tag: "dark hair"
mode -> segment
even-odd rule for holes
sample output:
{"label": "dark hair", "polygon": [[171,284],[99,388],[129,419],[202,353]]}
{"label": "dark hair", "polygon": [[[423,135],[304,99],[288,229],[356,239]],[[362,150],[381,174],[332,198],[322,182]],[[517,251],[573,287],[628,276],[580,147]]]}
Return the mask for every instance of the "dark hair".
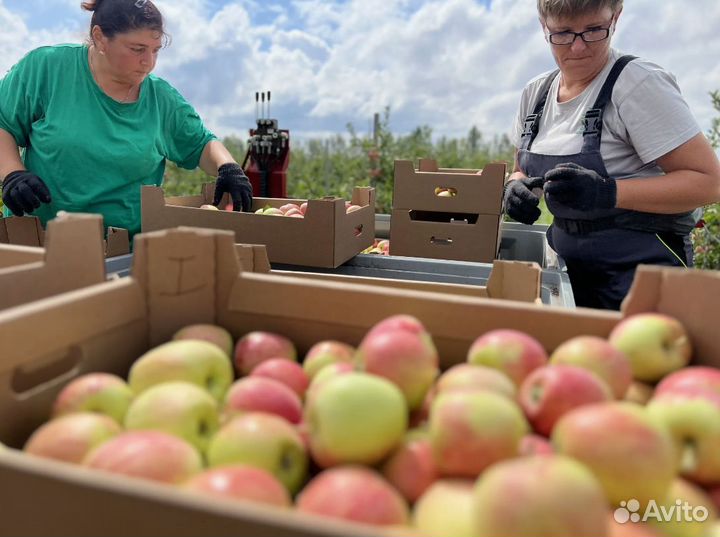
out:
{"label": "dark hair", "polygon": [[93,12],[90,24],[90,32],[97,24],[107,38],[112,38],[116,35],[137,30],[148,29],[159,32],[163,37],[164,45],[168,44],[169,36],[165,33],[162,14],[151,0],[93,0],[81,2],[82,10]]}

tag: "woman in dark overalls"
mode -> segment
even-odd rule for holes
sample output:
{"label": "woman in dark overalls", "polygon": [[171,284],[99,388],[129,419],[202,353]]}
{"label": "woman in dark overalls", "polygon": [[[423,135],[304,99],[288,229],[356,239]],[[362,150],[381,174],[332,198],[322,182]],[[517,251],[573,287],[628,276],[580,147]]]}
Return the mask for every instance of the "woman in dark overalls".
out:
{"label": "woman in dark overalls", "polygon": [[538,0],[539,18],[559,69],[535,78],[524,89],[514,134],[517,149],[515,167],[506,186],[504,206],[509,217],[529,225],[539,218],[539,188],[543,189],[548,208],[555,217],[547,235],[550,245],[565,260],[577,306],[617,310],[628,291],[638,264],[692,266],[692,251],[689,234],[702,214],[699,207],[720,201],[720,163],[682,97],[674,77],[654,63],[618,53],[609,44],[622,9],[622,0]]}

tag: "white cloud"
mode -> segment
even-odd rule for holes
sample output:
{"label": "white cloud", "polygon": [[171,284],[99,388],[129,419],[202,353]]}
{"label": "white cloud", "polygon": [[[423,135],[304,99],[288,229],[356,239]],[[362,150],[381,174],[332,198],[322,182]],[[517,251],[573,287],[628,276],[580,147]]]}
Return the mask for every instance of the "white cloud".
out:
{"label": "white cloud", "polygon": [[[391,128],[402,133],[426,123],[439,135],[462,136],[475,124],[487,137],[509,131],[522,87],[532,77],[555,66],[540,29],[533,0],[494,0],[489,9],[479,0],[296,0],[288,2],[258,1],[158,0],[174,42],[161,56],[157,73],[170,81],[193,103],[211,128],[222,135],[234,133],[243,136],[255,121],[255,91],[273,90],[273,115],[298,138],[324,132],[342,132],[350,121],[362,131],[373,114],[391,106]],[[720,40],[716,34],[720,23],[720,3],[715,0],[662,0],[635,0],[627,2],[613,43],[623,51],[651,59],[675,74],[690,106],[704,130],[716,114],[707,93],[720,87]],[[83,39],[90,16],[81,12],[73,0],[53,0],[56,9],[67,9],[66,19],[47,21],[39,31],[19,15],[19,8],[9,8],[0,0],[0,71],[4,71],[34,45]],[[26,0],[26,6],[41,7],[42,0]]]}

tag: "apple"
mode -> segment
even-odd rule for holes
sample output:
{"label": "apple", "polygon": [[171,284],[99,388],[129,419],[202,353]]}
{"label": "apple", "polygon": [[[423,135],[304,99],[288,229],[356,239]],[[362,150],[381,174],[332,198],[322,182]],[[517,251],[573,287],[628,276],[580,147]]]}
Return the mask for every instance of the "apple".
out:
{"label": "apple", "polygon": [[282,213],[287,214],[289,211],[294,209],[300,211],[300,207],[297,204],[293,203],[287,203],[278,208]]}
{"label": "apple", "polygon": [[538,537],[602,537],[607,535],[608,525],[607,517],[608,505],[601,484],[585,466],[570,458],[557,455],[523,457],[498,463],[482,474],[475,486],[473,504],[474,529],[477,536],[488,537],[529,536]]}
{"label": "apple", "polygon": [[633,403],[613,401],[582,406],[568,412],[555,424],[551,441],[558,452],[574,458],[586,465],[595,475],[601,483],[609,500],[614,507],[618,507],[620,502],[635,499],[644,507],[651,500],[664,497],[677,473],[676,452],[672,437],[665,425],[643,407]]}
{"label": "apple", "polygon": [[189,443],[176,436],[153,430],[124,432],[106,441],[90,452],[84,460],[83,465],[93,469],[171,484],[180,484],[202,470],[202,459],[197,450]]}
{"label": "apple", "polygon": [[549,360],[552,365],[566,365],[583,367],[593,372],[606,382],[611,389],[616,399],[623,399],[633,379],[629,360],[623,353],[614,347],[605,339],[595,336],[576,336],[562,343],[551,355]]}
{"label": "apple", "polygon": [[720,394],[720,369],[706,366],[688,366],[667,375],[659,382],[655,389],[655,393],[660,394],[666,391],[671,391],[679,388],[683,390],[689,388],[697,390],[708,390]]}
{"label": "apple", "polygon": [[123,422],[125,414],[134,396],[133,392],[126,382],[118,376],[106,373],[87,373],[72,380],[61,390],[54,402],[52,412],[53,417],[61,416],[69,413],[83,411],[96,412],[109,416],[119,423]]}
{"label": "apple", "polygon": [[475,478],[487,467],[503,459],[514,457],[518,454],[519,443],[524,435],[529,432],[529,427],[518,405],[506,397],[495,393],[482,391],[466,392],[456,392],[441,393],[433,401],[430,412],[429,429],[435,462],[441,475],[451,477],[466,477]]}
{"label": "apple", "polygon": [[192,477],[182,485],[184,489],[198,493],[238,500],[245,500],[283,507],[290,507],[292,503],[290,496],[286,488],[270,473],[264,469],[243,465],[233,465],[208,469]]}
{"label": "apple", "polygon": [[351,372],[334,376],[321,383],[306,402],[305,420],[308,424],[312,457],[319,466],[325,467],[348,463],[375,464],[383,460],[400,442],[407,428],[408,412],[403,394],[393,383],[381,377],[359,372]]}
{"label": "apple", "polygon": [[250,376],[255,377],[260,377],[272,379],[280,382],[292,390],[302,399],[310,383],[310,379],[301,365],[296,362],[281,358],[273,358],[259,364],[251,371]]}
{"label": "apple", "polygon": [[356,211],[362,209],[362,206],[352,204],[347,207],[346,212],[348,214]]}
{"label": "apple", "polygon": [[227,356],[231,357],[233,352],[234,343],[233,338],[229,331],[220,326],[208,323],[204,324],[203,323],[186,326],[176,332],[171,339],[178,340],[194,339],[206,341],[216,344]]}
{"label": "apple", "polygon": [[306,213],[308,203],[306,202],[302,202],[300,206],[300,209],[304,216]]}
{"label": "apple", "polygon": [[340,375],[357,371],[354,364],[349,362],[339,362],[323,366],[312,379],[306,392],[305,399],[305,406],[307,407],[309,402],[322,384],[331,378]]}
{"label": "apple", "polygon": [[555,454],[555,450],[550,442],[546,437],[531,433],[522,437],[518,450],[520,456],[545,455]]}
{"label": "apple", "polygon": [[[717,512],[709,495],[698,486],[681,478],[677,478],[673,481],[667,494],[664,498],[658,500],[656,509],[645,512],[648,516],[647,523],[661,535],[669,537],[706,537],[717,519]],[[663,513],[663,508],[670,516]]]}
{"label": "apple", "polygon": [[396,488],[408,502],[413,503],[431,486],[438,476],[433,456],[429,433],[423,429],[415,429],[408,432],[402,442],[383,464],[381,468],[381,472],[388,482]]}
{"label": "apple", "polygon": [[442,190],[436,194],[439,197],[453,197],[453,193],[451,191],[447,190]]}
{"label": "apple", "polygon": [[136,397],[127,412],[124,423],[126,430],[138,430],[149,429],[162,431],[182,438],[204,453],[210,439],[217,429],[219,424],[218,405],[215,399],[206,391],[194,384],[187,382],[178,381],[158,384],[146,390]]}
{"label": "apple", "polygon": [[624,397],[624,401],[634,402],[641,405],[645,405],[653,396],[655,387],[639,381],[633,381],[630,385]]}
{"label": "apple", "polygon": [[297,361],[297,352],[293,343],[287,338],[281,335],[269,332],[261,331],[253,331],[242,336],[236,343],[234,355],[234,362],[237,369],[241,374],[246,375],[250,373],[258,364],[266,360],[274,358],[284,358],[293,361]]}
{"label": "apple", "polygon": [[505,329],[496,329],[479,336],[472,344],[467,355],[467,362],[478,365],[482,365],[495,368],[503,372],[519,387],[527,375],[536,368],[546,364],[548,360],[547,354],[544,348],[535,338],[517,330]]}
{"label": "apple", "polygon": [[720,485],[715,485],[708,488],[707,491],[716,509],[720,511]]}
{"label": "apple", "polygon": [[26,443],[24,447],[25,452],[33,455],[73,463],[80,464],[90,451],[122,431],[120,425],[112,418],[108,416],[91,412],[74,412],[48,421],[35,430]]}
{"label": "apple", "polygon": [[433,384],[427,392],[422,404],[420,407],[410,412],[408,424],[410,428],[417,428],[425,426],[429,418],[431,408],[437,389],[437,384]]}
{"label": "apple", "polygon": [[[648,524],[640,521],[628,523],[628,522],[617,522],[613,513],[608,515],[608,523],[609,521],[608,534],[609,537],[663,537],[656,530]],[[626,511],[620,511],[624,513]]]}
{"label": "apple", "polygon": [[471,391],[490,391],[507,397],[514,401],[518,390],[508,376],[494,368],[466,363],[461,363],[451,367],[441,374],[436,383],[436,393],[444,393],[450,391],[466,390]]}
{"label": "apple", "polygon": [[613,394],[606,382],[589,370],[579,367],[568,365],[541,366],[531,372],[522,383],[518,399],[524,412],[535,431],[548,437],[558,419],[572,409],[587,404],[613,400]]}
{"label": "apple", "polygon": [[208,466],[214,467],[238,464],[248,465],[266,470],[276,477],[288,490],[291,494],[298,491],[306,479],[308,466],[308,457],[304,447],[302,438],[293,426],[285,420],[275,415],[258,412],[250,412],[233,418],[220,429],[212,439],[207,451]]}
{"label": "apple", "polygon": [[665,424],[674,438],[680,465],[680,474],[700,484],[709,485],[720,483],[720,393],[704,391],[690,387],[682,388],[678,386],[673,390],[666,390],[656,394],[647,404],[647,411]]}
{"label": "apple", "polygon": [[342,519],[373,525],[403,525],[408,523],[409,514],[407,505],[399,493],[376,472],[368,468],[356,466],[341,466],[321,472],[308,483],[298,496],[296,503],[297,510],[301,512]]}
{"label": "apple", "polygon": [[366,372],[386,378],[397,385],[405,397],[410,411],[414,410],[422,404],[425,395],[439,374],[439,360],[437,351],[430,335],[418,319],[408,315],[396,315],[383,320],[372,327],[363,339],[357,349],[356,360]]}
{"label": "apple", "polygon": [[473,511],[474,495],[474,482],[470,480],[456,479],[445,479],[434,482],[420,498],[414,506],[412,514],[413,526],[419,530],[423,535],[462,537],[478,537],[474,529]]}
{"label": "apple", "polygon": [[256,210],[255,209],[255,214],[264,214],[265,209],[264,208],[260,208]]}
{"label": "apple", "polygon": [[382,252],[387,255],[389,252],[390,245],[389,240],[385,239],[383,239],[378,242],[376,247]]}
{"label": "apple", "polygon": [[654,313],[644,313],[630,316],[619,322],[613,329],[608,338],[611,345],[623,352],[629,359],[633,373],[633,377],[637,380],[648,382],[654,382],[659,380],[664,376],[682,368],[688,364],[692,354],[692,345],[686,330],[680,321],[664,314]]}
{"label": "apple", "polygon": [[290,217],[297,217],[304,218],[304,216],[302,212],[301,212],[299,208],[292,208],[285,213],[285,216]]}
{"label": "apple", "polygon": [[283,212],[279,209],[274,207],[269,207],[264,209],[262,214],[265,215],[282,216]]}
{"label": "apple", "polygon": [[129,384],[136,395],[157,384],[170,381],[184,381],[193,383],[208,391],[218,401],[222,400],[233,379],[232,363],[226,354],[214,344],[207,341],[193,340],[178,340],[162,344],[148,351],[135,361],[130,370],[128,378]]}
{"label": "apple", "polygon": [[225,416],[229,418],[238,413],[249,412],[264,412],[276,415],[295,425],[301,421],[303,411],[301,399],[294,391],[281,382],[268,378],[257,376],[251,376],[237,380],[228,390],[223,410]]}
{"label": "apple", "polygon": [[200,206],[200,209],[209,210],[219,210],[218,207],[215,206],[210,204],[204,204]]}

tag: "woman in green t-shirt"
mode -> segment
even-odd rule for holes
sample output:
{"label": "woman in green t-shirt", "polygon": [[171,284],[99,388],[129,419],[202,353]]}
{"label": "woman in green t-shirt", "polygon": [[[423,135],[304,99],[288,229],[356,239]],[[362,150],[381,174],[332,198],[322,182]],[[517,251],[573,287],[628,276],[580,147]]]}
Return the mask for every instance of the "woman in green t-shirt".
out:
{"label": "woman in green t-shirt", "polygon": [[242,169],[223,145],[205,126],[195,110],[169,83],[151,73],[166,39],[161,14],[151,0],[96,0],[82,3],[83,9],[92,12],[89,43],[40,47],[28,53],[0,81],[0,177],[4,178],[2,186],[2,198],[6,208],[15,215],[32,214],[39,217],[44,224],[59,211],[101,213],[106,225],[126,228],[132,235],[140,230],[140,198],[142,185],[161,185],[167,159],[188,170],[199,167],[209,175],[216,176],[215,206],[225,192],[230,192],[235,210],[251,210],[252,188]]}

